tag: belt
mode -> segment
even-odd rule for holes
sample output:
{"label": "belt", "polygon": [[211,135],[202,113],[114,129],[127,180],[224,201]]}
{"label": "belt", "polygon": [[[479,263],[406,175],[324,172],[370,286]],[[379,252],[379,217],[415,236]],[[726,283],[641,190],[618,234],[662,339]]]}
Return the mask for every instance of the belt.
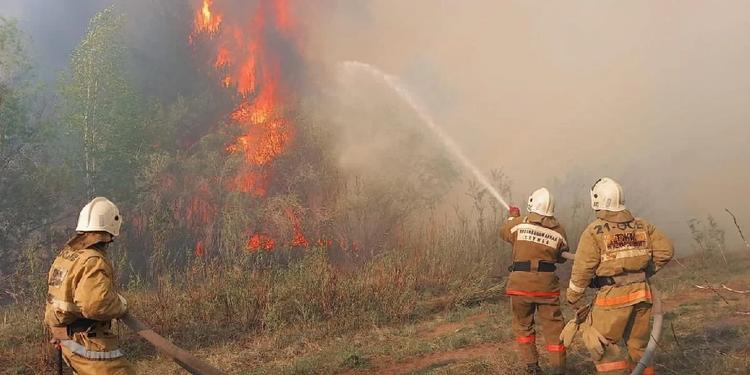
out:
{"label": "belt", "polygon": [[597,276],[593,278],[589,286],[596,289],[611,285],[620,286],[641,282],[646,282],[648,279],[645,272],[638,272],[634,273],[628,273],[620,275],[614,276]]}
{"label": "belt", "polygon": [[67,330],[68,336],[72,337],[74,333],[82,332],[86,332],[90,330],[95,324],[104,322],[95,320],[90,319],[82,318],[74,321],[66,326]]}
{"label": "belt", "polygon": [[[531,261],[523,261],[521,262],[515,262],[510,266],[508,267],[508,271],[511,272],[518,271],[531,272]],[[538,262],[537,272],[554,272],[556,269],[556,265],[552,262],[542,261]]]}

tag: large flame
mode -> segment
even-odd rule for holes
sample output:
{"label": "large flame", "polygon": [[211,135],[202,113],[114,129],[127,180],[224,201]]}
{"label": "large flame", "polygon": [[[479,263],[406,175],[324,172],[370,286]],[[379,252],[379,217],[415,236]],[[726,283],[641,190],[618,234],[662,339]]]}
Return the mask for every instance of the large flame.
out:
{"label": "large flame", "polygon": [[[199,36],[205,36],[214,55],[211,62],[220,75],[219,85],[236,92],[237,104],[228,117],[240,130],[239,135],[226,146],[227,153],[241,155],[245,162],[238,174],[232,177],[227,185],[229,189],[261,198],[268,193],[269,181],[273,177],[272,164],[277,157],[285,152],[294,138],[294,125],[285,117],[281,60],[278,49],[271,45],[268,35],[276,35],[282,38],[291,38],[292,17],[286,0],[259,0],[250,4],[244,0],[203,0],[195,13],[194,28],[189,40],[192,44]],[[256,232],[250,236],[247,248],[253,250],[264,249],[271,250],[276,242],[266,234]],[[304,236],[299,218],[290,210],[286,213],[294,229],[292,246],[308,246],[308,242]],[[249,14],[236,14],[246,10]]]}
{"label": "large flame", "polygon": [[217,32],[222,21],[222,15],[218,14],[214,14],[212,10],[213,4],[213,0],[203,0],[202,7],[196,12],[195,21],[195,30],[198,32],[202,32],[213,33]]}

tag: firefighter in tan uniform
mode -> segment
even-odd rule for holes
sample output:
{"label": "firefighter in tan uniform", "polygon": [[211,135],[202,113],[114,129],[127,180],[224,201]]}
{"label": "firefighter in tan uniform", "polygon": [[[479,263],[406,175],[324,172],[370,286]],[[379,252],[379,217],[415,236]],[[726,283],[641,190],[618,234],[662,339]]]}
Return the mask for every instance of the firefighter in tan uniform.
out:
{"label": "firefighter in tan uniform", "polygon": [[[567,294],[567,301],[574,306],[579,303],[587,287],[598,288],[586,323],[600,340],[583,340],[591,353],[598,373],[611,374],[628,374],[642,356],[649,340],[652,297],[648,278],[665,266],[673,256],[673,245],[663,232],[645,220],[635,217],[625,208],[622,187],[615,181],[609,178],[602,178],[592,187],[591,194],[592,207],[596,212],[597,219],[588,226],[581,236],[573,265],[571,278]],[[622,340],[626,341],[628,360],[618,344]],[[643,374],[654,374],[654,368],[650,363]]]}
{"label": "firefighter in tan uniform", "polygon": [[509,269],[510,273],[505,293],[510,297],[513,320],[513,328],[521,357],[527,366],[527,374],[541,374],[541,369],[538,363],[538,354],[536,346],[535,321],[541,326],[553,374],[563,374],[565,370],[565,348],[560,339],[560,334],[565,324],[560,306],[560,290],[558,277],[555,273],[556,265],[565,261],[560,254],[568,248],[565,231],[554,216],[554,199],[545,187],[536,191],[529,197],[527,209],[529,214],[521,218],[519,209],[512,206],[509,220],[501,227],[501,237],[512,244],[513,264]]}
{"label": "firefighter in tan uniform", "polygon": [[113,268],[106,255],[106,248],[119,233],[122,219],[116,206],[106,198],[98,197],[87,204],[80,213],[76,230],[77,234],[67,243],[53,263],[48,276],[48,294],[45,312],[45,322],[54,336],[52,342],[61,349],[64,361],[78,375],[111,374],[136,374],[131,365],[124,357],[119,347],[117,337],[111,332],[111,321],[124,315],[127,310],[127,304],[124,298],[116,292],[113,283]]}

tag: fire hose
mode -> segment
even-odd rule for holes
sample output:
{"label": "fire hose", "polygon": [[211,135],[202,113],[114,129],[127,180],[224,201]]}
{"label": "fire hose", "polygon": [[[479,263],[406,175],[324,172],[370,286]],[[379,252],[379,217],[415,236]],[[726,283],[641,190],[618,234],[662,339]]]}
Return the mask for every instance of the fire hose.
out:
{"label": "fire hose", "polygon": [[133,331],[153,345],[159,352],[175,361],[179,365],[190,373],[196,375],[224,375],[220,370],[202,361],[188,352],[178,347],[155,332],[147,325],[128,313],[119,319]]}
{"label": "fire hose", "polygon": [[[663,321],[663,315],[661,299],[656,288],[651,284],[651,289],[653,304],[652,309],[653,323],[649,341],[642,357],[638,362],[630,375],[641,375],[651,361],[656,349],[661,336]],[[562,257],[571,260],[575,260],[575,254],[568,252],[563,252]]]}

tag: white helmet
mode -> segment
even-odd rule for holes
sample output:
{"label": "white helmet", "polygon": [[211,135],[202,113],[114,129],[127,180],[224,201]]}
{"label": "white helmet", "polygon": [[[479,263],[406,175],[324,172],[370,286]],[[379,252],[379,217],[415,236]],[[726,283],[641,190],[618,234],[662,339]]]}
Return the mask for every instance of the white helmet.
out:
{"label": "white helmet", "polygon": [[531,213],[531,212],[536,213],[543,216],[553,216],[555,209],[555,203],[554,199],[548,189],[544,188],[540,188],[532,193],[528,200],[527,210]]}
{"label": "white helmet", "polygon": [[617,182],[610,178],[605,177],[598,180],[591,189],[591,204],[593,209],[595,210],[616,211],[614,212],[622,211],[626,209],[622,186]]}
{"label": "white helmet", "polygon": [[117,206],[106,198],[102,197],[97,197],[84,206],[80,213],[76,229],[77,232],[94,232],[101,231],[109,233],[113,236],[118,236],[122,222],[122,218],[119,213]]}

